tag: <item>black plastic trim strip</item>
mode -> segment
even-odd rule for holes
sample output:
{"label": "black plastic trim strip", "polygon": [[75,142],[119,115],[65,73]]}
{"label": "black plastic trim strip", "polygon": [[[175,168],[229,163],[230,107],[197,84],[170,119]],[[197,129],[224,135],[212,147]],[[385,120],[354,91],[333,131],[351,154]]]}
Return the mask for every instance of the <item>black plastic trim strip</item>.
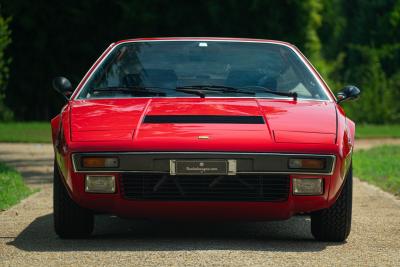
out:
{"label": "black plastic trim strip", "polygon": [[[88,153],[76,153],[72,154],[73,167],[75,172],[93,173],[98,172],[106,173],[109,172],[114,172],[170,173],[170,160],[185,159],[217,159],[236,160],[237,166],[237,173],[261,173],[265,174],[269,173],[292,174],[329,175],[333,174],[336,164],[336,155],[304,154],[270,153],[223,152],[90,152]],[[81,165],[81,158],[87,156],[99,156],[118,157],[120,161],[120,168],[84,168]],[[289,169],[287,164],[290,158],[299,158],[322,159],[326,159],[326,168],[322,170],[300,169]]]}
{"label": "black plastic trim strip", "polygon": [[265,124],[264,118],[261,116],[234,116],[212,115],[147,115],[142,123],[211,123],[234,124]]}

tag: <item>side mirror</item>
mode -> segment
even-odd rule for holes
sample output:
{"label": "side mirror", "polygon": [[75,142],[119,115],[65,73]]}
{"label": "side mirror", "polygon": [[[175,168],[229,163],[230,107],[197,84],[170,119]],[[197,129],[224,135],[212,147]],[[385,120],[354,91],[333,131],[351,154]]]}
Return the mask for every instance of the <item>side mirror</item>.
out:
{"label": "side mirror", "polygon": [[68,98],[72,95],[73,91],[72,85],[70,81],[66,78],[61,76],[59,77],[54,78],[52,83],[54,90],[61,94],[68,100],[70,99]]}
{"label": "side mirror", "polygon": [[361,92],[360,89],[355,86],[349,85],[347,86],[345,86],[342,90],[337,93],[337,103],[340,103],[349,100],[355,100],[359,98]]}

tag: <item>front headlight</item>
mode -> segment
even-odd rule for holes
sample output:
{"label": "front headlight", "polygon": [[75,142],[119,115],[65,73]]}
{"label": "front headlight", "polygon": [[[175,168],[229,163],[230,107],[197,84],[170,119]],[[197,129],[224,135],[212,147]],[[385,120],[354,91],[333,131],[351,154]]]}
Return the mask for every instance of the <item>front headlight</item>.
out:
{"label": "front headlight", "polygon": [[111,175],[87,175],[85,178],[85,192],[92,193],[114,193],[116,189],[115,182],[115,176]]}
{"label": "front headlight", "polygon": [[293,194],[296,195],[322,195],[323,193],[323,179],[321,178],[293,178]]}

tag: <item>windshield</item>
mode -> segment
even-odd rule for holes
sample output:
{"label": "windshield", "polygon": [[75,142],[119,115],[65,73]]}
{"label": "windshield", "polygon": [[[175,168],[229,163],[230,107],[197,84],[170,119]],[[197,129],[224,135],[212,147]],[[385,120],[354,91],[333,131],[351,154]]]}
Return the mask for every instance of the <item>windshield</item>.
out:
{"label": "windshield", "polygon": [[[283,45],[268,43],[236,42],[224,41],[151,41],[149,42],[133,42],[121,44],[115,47],[94,72],[79,94],[78,98],[83,99],[91,98],[166,97],[199,97],[194,94],[206,97],[255,97],[290,98],[291,94],[296,93],[297,98],[325,100],[329,99],[325,91],[297,54],[291,49]],[[189,91],[186,87],[191,87]],[[201,91],[203,87],[206,91]]]}

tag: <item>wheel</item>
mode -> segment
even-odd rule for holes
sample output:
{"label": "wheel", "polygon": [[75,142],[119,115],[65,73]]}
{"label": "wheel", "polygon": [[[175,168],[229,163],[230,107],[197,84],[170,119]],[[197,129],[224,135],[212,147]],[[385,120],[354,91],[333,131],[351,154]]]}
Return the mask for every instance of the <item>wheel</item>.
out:
{"label": "wheel", "polygon": [[349,234],[351,229],[352,205],[353,178],[352,175],[352,167],[351,165],[346,176],[344,185],[340,194],[340,195],[334,204],[329,208],[315,212],[311,213],[311,231],[316,240],[322,241],[341,242],[345,241]]}
{"label": "wheel", "polygon": [[70,197],[61,179],[57,164],[54,162],[54,172],[53,195],[53,209],[54,225],[56,234],[61,238],[81,238],[90,236],[93,230],[94,224],[94,216],[92,212],[77,205]]}

